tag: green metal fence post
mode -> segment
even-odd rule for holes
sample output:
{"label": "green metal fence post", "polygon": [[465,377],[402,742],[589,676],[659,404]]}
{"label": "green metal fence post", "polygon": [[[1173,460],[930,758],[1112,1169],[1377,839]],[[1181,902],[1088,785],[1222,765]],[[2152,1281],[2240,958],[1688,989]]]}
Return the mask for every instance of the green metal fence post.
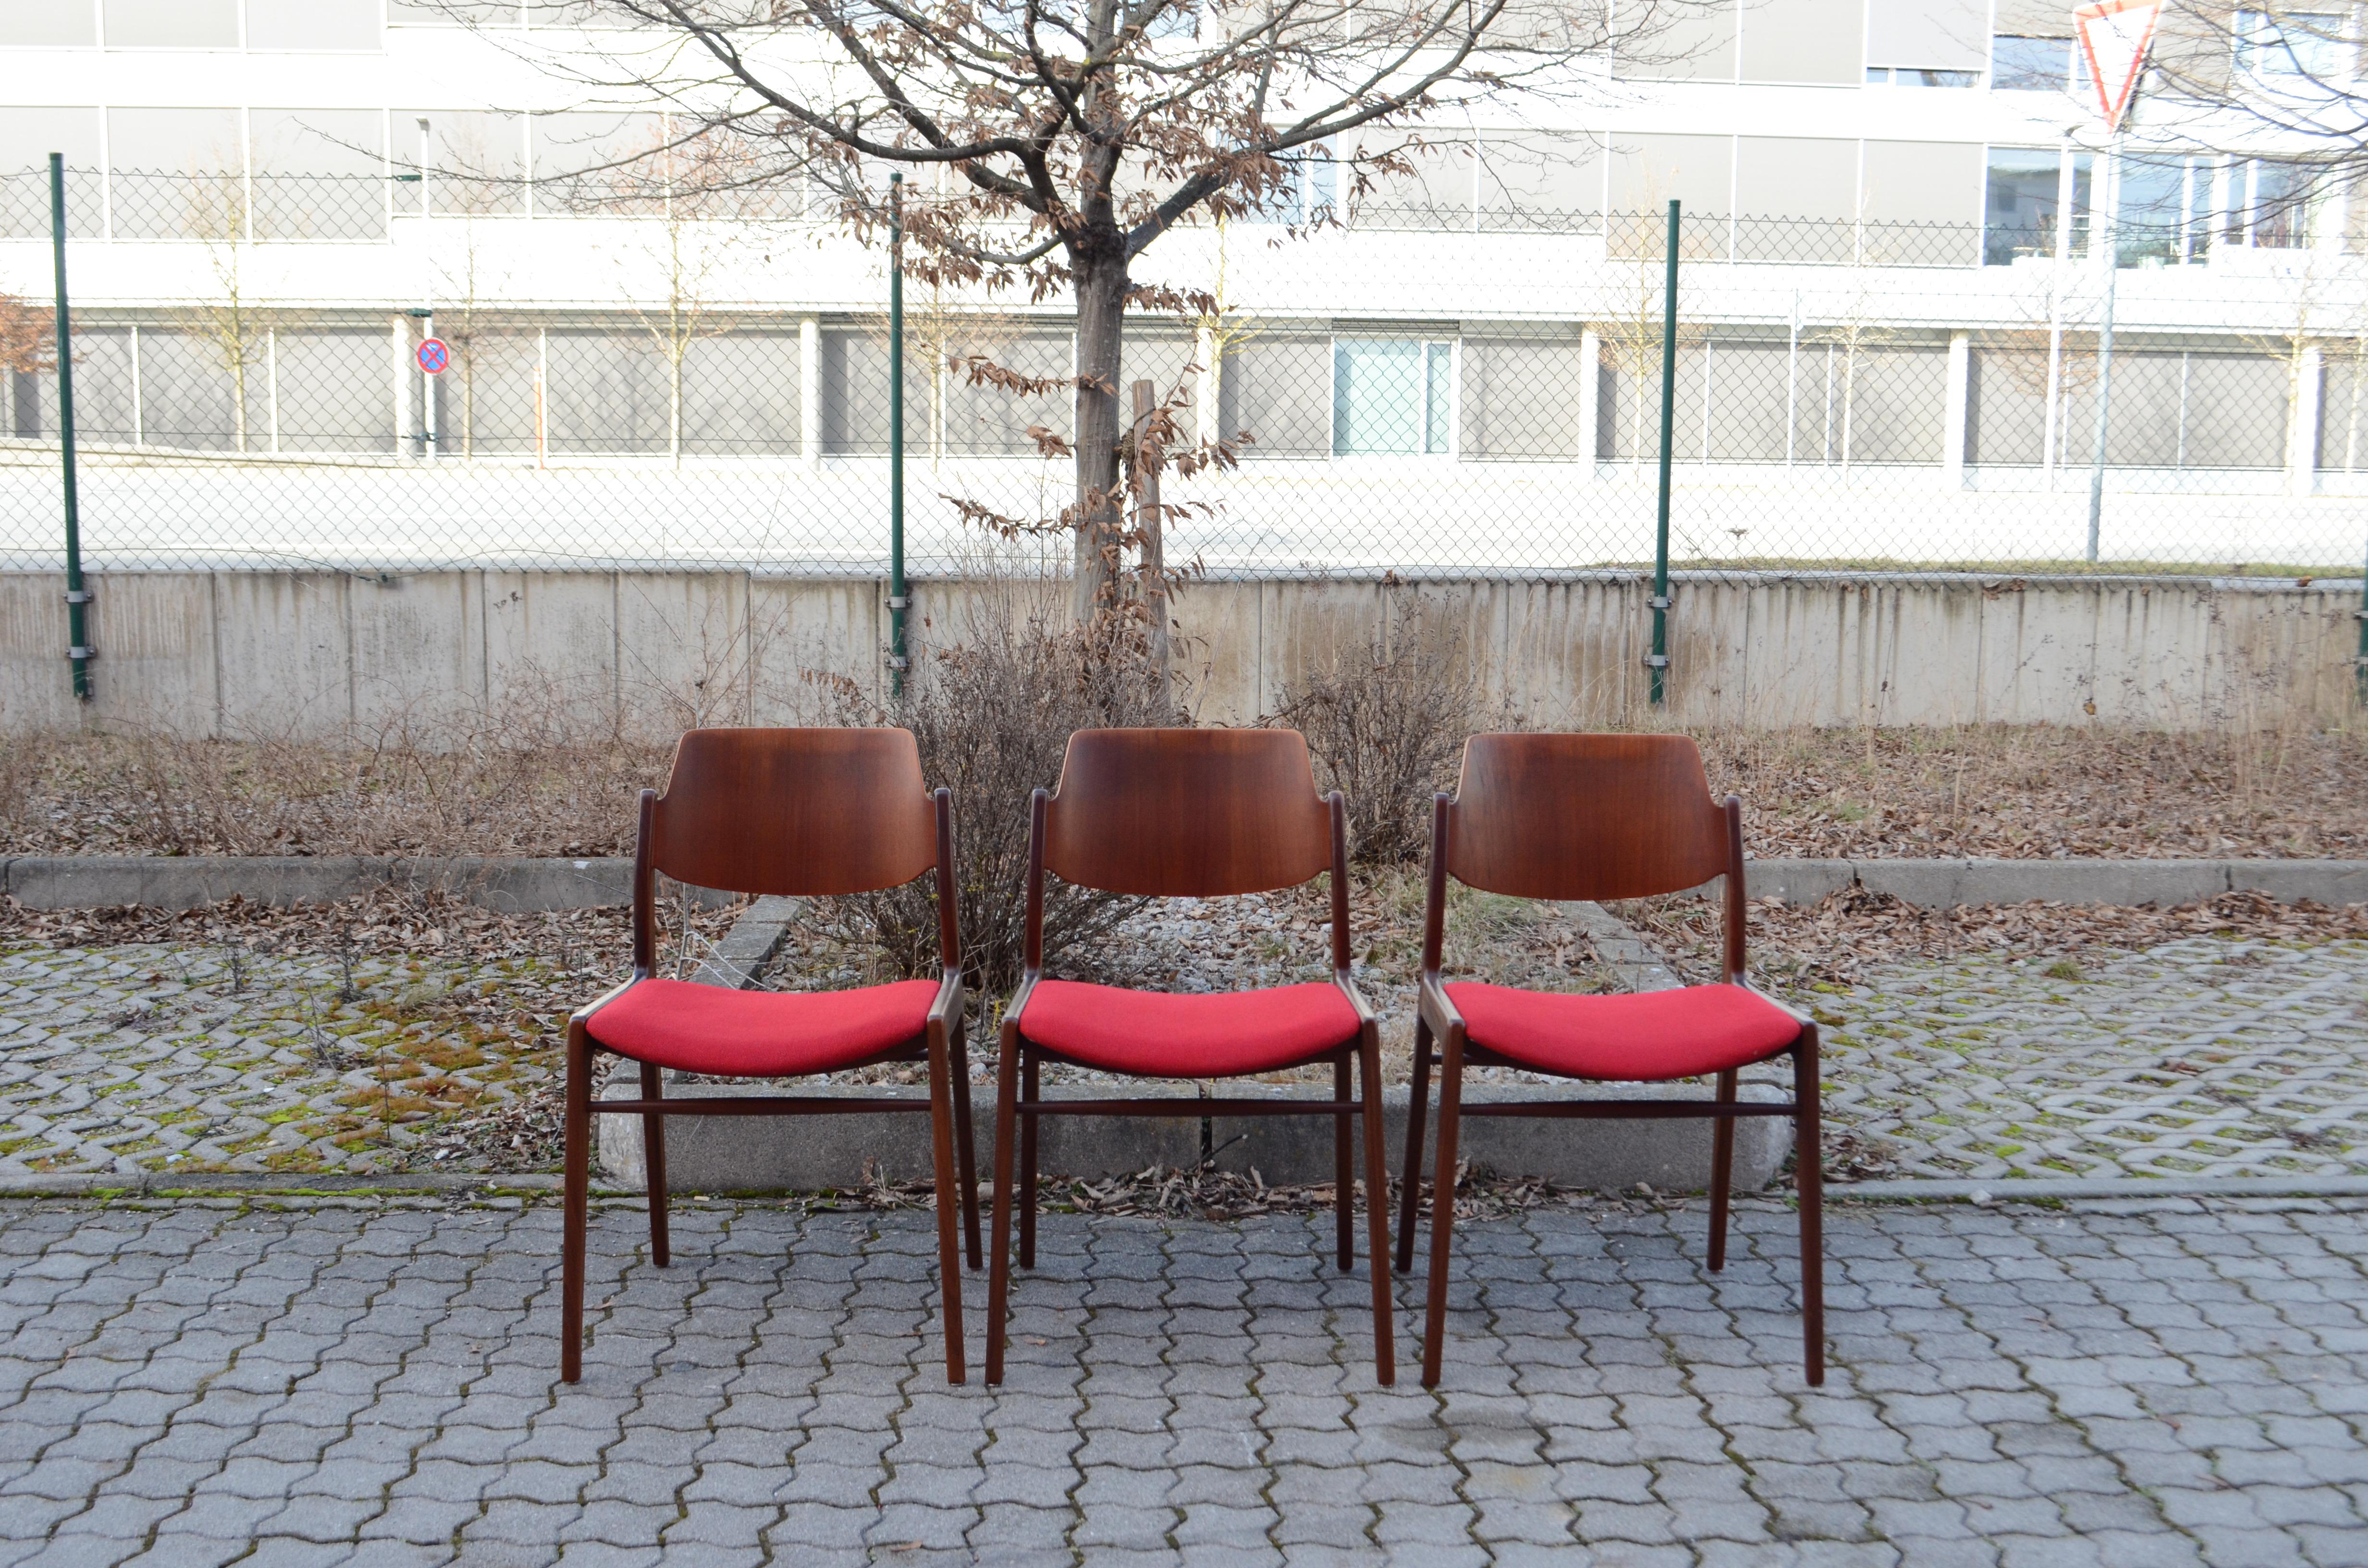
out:
{"label": "green metal fence post", "polygon": [[1673,198],[1668,204],[1668,214],[1657,511],[1651,652],[1645,659],[1649,671],[1651,706],[1665,706],[1668,655],[1668,613],[1670,607],[1668,568],[1680,209],[1680,202]]}
{"label": "green metal fence post", "polygon": [[905,472],[904,342],[902,273],[902,174],[890,174],[891,223],[889,399],[891,463],[891,557],[889,605],[891,615],[891,690],[901,697],[908,664],[906,642],[906,611],[909,601],[905,562]]}
{"label": "green metal fence post", "polygon": [[91,697],[88,662],[94,653],[87,641],[86,608],[90,598],[85,584],[80,551],[74,415],[73,395],[70,315],[66,267],[66,222],[63,155],[52,152],[49,157],[55,288],[55,340],[63,482],[66,587],[73,686],[76,699],[86,702]]}

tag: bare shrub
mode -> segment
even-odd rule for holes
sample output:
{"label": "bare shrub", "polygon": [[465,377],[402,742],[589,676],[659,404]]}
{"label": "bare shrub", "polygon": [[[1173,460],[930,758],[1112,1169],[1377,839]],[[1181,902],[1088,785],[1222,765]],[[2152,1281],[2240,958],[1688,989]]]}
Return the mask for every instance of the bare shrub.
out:
{"label": "bare shrub", "polygon": [[[1082,728],[1179,725],[1190,721],[1162,696],[1156,675],[1123,627],[1078,628],[1068,621],[1064,607],[1019,585],[991,584],[962,610],[959,639],[916,648],[905,692],[881,707],[850,683],[835,685],[840,722],[901,724],[916,735],[925,778],[952,790],[957,805],[956,845],[965,971],[981,996],[1006,994],[1021,973],[1030,792],[1056,785],[1069,734]],[[936,903],[931,878],[901,888],[832,902],[877,943],[891,971],[908,975],[931,973],[937,961]],[[1048,881],[1044,924],[1047,952],[1077,957],[1144,902]]]}
{"label": "bare shrub", "polygon": [[324,741],[274,734],[233,740],[187,737],[159,727],[137,727],[114,734],[11,736],[0,766],[13,809],[0,813],[0,847],[10,853],[120,853],[181,855],[460,855],[602,856],[632,853],[636,790],[664,782],[670,747],[633,744],[599,732],[537,724],[491,712],[454,717],[432,730],[399,724]]}
{"label": "bare shrub", "polygon": [[1427,634],[1419,604],[1410,597],[1398,603],[1364,647],[1282,685],[1279,710],[1267,722],[1301,730],[1317,764],[1319,788],[1341,790],[1349,807],[1352,859],[1366,867],[1393,865],[1417,859],[1428,847],[1431,796],[1452,786],[1463,741],[1485,722],[1483,688],[1477,674],[1447,654],[1437,636]]}

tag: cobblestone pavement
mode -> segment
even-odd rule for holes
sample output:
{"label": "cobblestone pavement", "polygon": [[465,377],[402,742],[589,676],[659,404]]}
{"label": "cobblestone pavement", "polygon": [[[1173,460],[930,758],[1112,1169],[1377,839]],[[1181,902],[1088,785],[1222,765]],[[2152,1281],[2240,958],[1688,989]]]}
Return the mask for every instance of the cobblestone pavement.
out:
{"label": "cobblestone pavement", "polygon": [[1371,1373],[1363,1282],[1325,1267],[1326,1222],[1275,1216],[1233,1225],[1047,1217],[1038,1272],[1018,1282],[1013,1375],[1003,1392],[943,1384],[928,1216],[680,1204],[673,1269],[647,1267],[638,1204],[596,1210],[586,1381],[555,1386],[557,1212],[511,1205],[0,1204],[0,1562],[215,1564],[929,1562],[1584,1562],[1609,1564],[2368,1564],[2368,1241],[2360,1203],[2086,1205],[2060,1210],[1845,1206],[1830,1214],[1832,1374],[1820,1392],[1801,1382],[1789,1213],[1756,1200],[1737,1213],[1738,1254],[1722,1278],[1705,1273],[1701,1207],[1551,1207],[1463,1232],[1443,1389],[1378,1389]]}
{"label": "cobblestone pavement", "polygon": [[2201,937],[2082,966],[2042,956],[2017,963],[1994,958],[1887,968],[1859,987],[1802,996],[1829,1021],[1825,1100],[1829,1126],[1878,1149],[1904,1176],[1946,1177],[2271,1177],[2368,1175],[2368,941],[2305,945]]}
{"label": "cobblestone pavement", "polygon": [[519,1009],[551,1007],[552,965],[524,959],[476,964],[437,959],[261,953],[230,948],[140,945],[89,949],[24,948],[0,954],[0,1175],[181,1170],[375,1172],[410,1167],[451,1117],[496,1109],[550,1079],[559,1062],[546,1022]]}

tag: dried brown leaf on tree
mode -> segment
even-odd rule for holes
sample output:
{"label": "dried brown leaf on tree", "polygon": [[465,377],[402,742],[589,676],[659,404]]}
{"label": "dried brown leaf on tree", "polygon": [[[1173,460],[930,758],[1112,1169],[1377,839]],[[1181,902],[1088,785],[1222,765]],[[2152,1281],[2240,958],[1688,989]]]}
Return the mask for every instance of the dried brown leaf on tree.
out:
{"label": "dried brown leaf on tree", "polygon": [[21,375],[45,373],[55,369],[53,323],[49,311],[13,294],[0,293],[0,369]]}

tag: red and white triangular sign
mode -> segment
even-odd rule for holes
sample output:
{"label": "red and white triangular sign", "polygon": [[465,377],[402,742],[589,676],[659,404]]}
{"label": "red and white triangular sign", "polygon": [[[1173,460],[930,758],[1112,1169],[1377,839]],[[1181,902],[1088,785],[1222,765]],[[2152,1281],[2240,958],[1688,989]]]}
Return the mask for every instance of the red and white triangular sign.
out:
{"label": "red and white triangular sign", "polygon": [[2072,14],[2076,31],[2108,131],[2117,129],[2143,69],[2163,7],[2162,0],[2100,0],[2077,6]]}

